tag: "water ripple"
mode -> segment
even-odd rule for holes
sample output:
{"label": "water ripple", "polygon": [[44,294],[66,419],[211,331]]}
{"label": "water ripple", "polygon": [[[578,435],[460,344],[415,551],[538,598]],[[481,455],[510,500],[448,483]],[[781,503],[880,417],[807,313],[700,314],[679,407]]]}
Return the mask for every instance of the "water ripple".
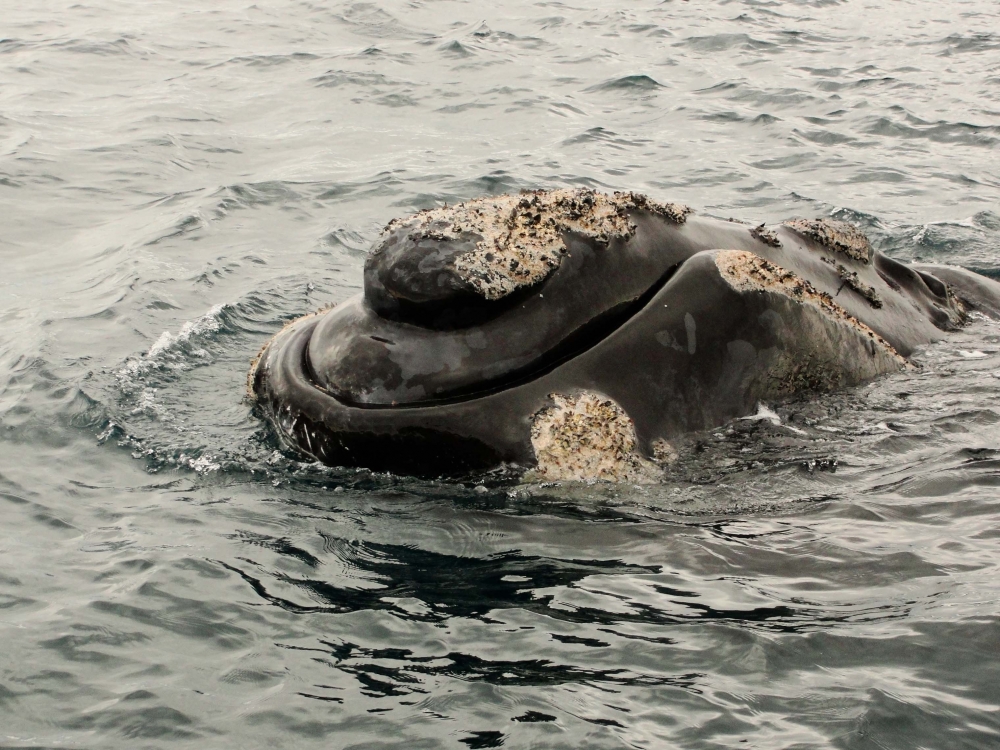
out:
{"label": "water ripple", "polygon": [[681,437],[667,481],[651,487],[524,483],[516,466],[445,482],[320,466],[286,450],[243,398],[249,359],[285,321],[358,293],[365,252],[391,217],[483,195],[565,185],[641,191],[754,224],[801,215],[831,216],[862,225],[880,250],[901,259],[957,263],[1000,278],[996,3],[974,0],[953,8],[906,1],[858,6],[837,0],[703,3],[442,5],[422,2],[120,4],[99,0],[88,4],[11,4],[0,44],[0,194],[4,272],[0,285],[0,614],[7,659],[0,659],[0,744],[12,747],[694,747],[993,747],[1000,732],[996,608],[1000,551],[1000,329],[983,319],[918,354],[920,369],[840,393],[764,405],[763,417]]}

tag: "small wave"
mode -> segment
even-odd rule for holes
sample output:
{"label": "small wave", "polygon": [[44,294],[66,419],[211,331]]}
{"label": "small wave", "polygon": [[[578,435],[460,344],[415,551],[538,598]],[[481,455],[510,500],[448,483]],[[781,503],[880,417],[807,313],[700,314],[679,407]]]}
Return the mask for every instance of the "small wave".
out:
{"label": "small wave", "polygon": [[464,45],[457,40],[453,40],[440,46],[439,50],[451,57],[464,58],[474,57],[475,53],[474,50]]}
{"label": "small wave", "polygon": [[643,138],[626,138],[614,131],[598,126],[589,129],[582,133],[567,139],[561,145],[570,146],[595,142],[601,142],[619,148],[629,148],[647,145],[651,141]]}
{"label": "small wave", "polygon": [[694,90],[696,94],[720,96],[728,101],[739,102],[747,102],[761,108],[770,108],[776,105],[781,107],[785,107],[808,103],[816,103],[821,101],[818,97],[807,91],[797,88],[762,88],[747,79],[738,79],[723,81],[712,86]]}
{"label": "small wave", "polygon": [[347,85],[356,86],[364,88],[379,86],[397,85],[397,82],[383,74],[357,71],[341,70],[331,70],[310,80],[317,86],[327,88],[335,88]]}
{"label": "small wave", "polygon": [[1000,263],[997,258],[996,250],[1000,237],[1000,216],[991,211],[982,211],[964,219],[932,222],[914,226],[901,226],[884,235],[879,244],[882,251],[902,259],[955,264],[992,277],[1000,276]]}
{"label": "small wave", "polygon": [[145,355],[147,361],[152,360],[178,344],[186,342],[193,336],[201,335],[205,333],[218,331],[221,325],[219,316],[225,306],[220,304],[213,307],[202,316],[192,321],[185,322],[180,330],[176,335],[166,331],[153,344]]}
{"label": "small wave", "polygon": [[364,36],[382,39],[403,39],[426,38],[428,35],[411,28],[401,22],[394,16],[373,3],[363,2],[357,2],[349,4],[346,9],[335,17],[357,34]]}
{"label": "small wave", "polygon": [[724,124],[735,123],[741,123],[746,122],[748,118],[736,112],[730,111],[706,113],[698,118],[710,122],[715,122]]}
{"label": "small wave", "polygon": [[370,239],[356,231],[341,227],[330,231],[324,235],[321,241],[325,247],[334,248],[343,248],[353,255],[363,256],[367,253],[370,243]]}
{"label": "small wave", "polygon": [[962,122],[951,122],[942,120],[932,123],[908,116],[905,123],[886,116],[876,116],[867,119],[862,128],[863,132],[874,135],[913,139],[925,139],[936,143],[957,144],[995,148],[1000,140],[1000,126],[992,125],[978,125]]}
{"label": "small wave", "polygon": [[815,153],[808,152],[793,154],[761,160],[750,164],[753,168],[767,170],[785,170],[807,164],[815,160],[817,155]]}
{"label": "small wave", "polygon": [[436,112],[454,114],[476,109],[488,109],[496,106],[490,103],[475,101],[453,105],[446,105],[435,110]]}
{"label": "small wave", "polygon": [[906,182],[911,178],[908,174],[899,170],[888,168],[865,168],[859,170],[847,181],[851,183],[882,182],[880,183],[902,183]]}
{"label": "small wave", "polygon": [[734,49],[757,50],[778,50],[778,45],[762,40],[756,39],[746,34],[728,34],[724,33],[708,36],[693,36],[676,43],[675,46],[684,47],[703,52],[720,52]]}
{"label": "small wave", "polygon": [[782,426],[796,434],[803,435],[807,434],[804,430],[788,425],[783,425],[779,415],[765,404],[759,402],[756,414],[740,418],[742,421],[758,421],[762,420],[770,422],[773,426]]}
{"label": "small wave", "polygon": [[609,80],[599,84],[587,88],[586,91],[613,91],[636,92],[647,92],[654,91],[667,87],[646,74],[638,74]]}
{"label": "small wave", "polygon": [[149,53],[135,47],[125,37],[110,41],[100,41],[89,39],[77,39],[61,40],[52,44],[56,48],[76,53],[106,56],[111,55],[135,55],[141,57],[147,57]]}
{"label": "small wave", "polygon": [[[552,47],[551,41],[535,36],[522,36],[504,31],[491,32],[489,39],[492,44],[496,47],[498,42],[513,45],[523,50],[530,50],[532,51],[546,49]],[[478,38],[478,34],[474,33],[473,36]]]}
{"label": "small wave", "polygon": [[866,78],[850,81],[840,81],[826,80],[816,83],[815,86],[818,90],[830,93],[834,93],[847,90],[863,89],[878,86],[883,86],[894,89],[905,88],[913,88],[913,84],[902,82],[895,78],[888,76],[877,78]]}
{"label": "small wave", "polygon": [[846,135],[830,130],[822,130],[806,131],[795,129],[792,132],[796,135],[812,143],[823,145],[833,145],[856,144],[859,140],[852,136]]}
{"label": "small wave", "polygon": [[19,39],[9,38],[0,39],[0,54],[10,53],[24,49],[30,46],[30,43],[24,41]]}
{"label": "small wave", "polygon": [[272,205],[276,203],[295,203],[302,199],[302,194],[291,186],[298,184],[284,181],[266,181],[255,183],[238,183],[221,188],[216,194],[217,200],[215,212],[217,217],[221,217],[234,210]]}
{"label": "small wave", "polygon": [[195,213],[185,215],[173,221],[169,227],[162,231],[156,232],[155,236],[143,243],[146,246],[154,246],[166,240],[173,238],[191,234],[204,229],[208,223],[205,220],[200,214]]}
{"label": "small wave", "polygon": [[223,65],[234,64],[245,65],[249,67],[268,68],[298,62],[307,62],[321,58],[316,54],[302,52],[294,52],[286,54],[257,55],[239,56],[231,58],[222,63],[210,67],[218,67]]}
{"label": "small wave", "polygon": [[946,48],[939,54],[948,55],[955,52],[960,53],[990,51],[1000,49],[1000,35],[992,33],[981,33],[969,35],[952,34],[937,42]]}
{"label": "small wave", "polygon": [[[218,331],[222,328],[221,314],[227,306],[223,304],[218,304],[209,309],[205,314],[191,321],[185,322],[176,334],[166,331],[159,336],[144,355],[131,359],[117,372],[119,381],[123,385],[131,385],[135,378],[156,367],[170,366],[176,369],[185,367],[183,362],[179,361],[177,349],[187,344],[194,338]],[[196,348],[187,353],[200,357],[207,355],[203,349]]]}

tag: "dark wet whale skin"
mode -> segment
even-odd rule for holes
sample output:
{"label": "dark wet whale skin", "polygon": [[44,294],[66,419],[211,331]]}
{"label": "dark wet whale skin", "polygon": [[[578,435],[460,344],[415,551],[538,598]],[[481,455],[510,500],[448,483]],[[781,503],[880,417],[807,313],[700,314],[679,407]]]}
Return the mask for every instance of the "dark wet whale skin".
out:
{"label": "dark wet whale skin", "polygon": [[[644,210],[630,212],[636,233],[605,245],[570,231],[564,237],[566,252],[559,267],[542,282],[497,301],[482,300],[444,270],[449,256],[468,249],[470,240],[448,241],[392,234],[366,264],[365,291],[334,309],[294,321],[270,341],[252,369],[250,386],[263,413],[292,446],[324,463],[416,474],[457,473],[512,462],[529,465],[535,460],[530,439],[531,418],[551,403],[551,393],[596,392],[616,401],[634,421],[640,450],[650,456],[654,440],[714,426],[754,411],[758,402],[808,390],[822,391],[861,383],[889,369],[874,340],[788,296],[765,291],[737,291],[721,277],[716,261],[720,250],[746,250],[803,279],[884,340],[904,358],[961,323],[969,309],[1000,318],[1000,284],[957,267],[909,267],[876,252],[865,262],[813,241],[784,226],[767,228],[774,240],[766,242],[748,225],[694,215],[680,225]],[[858,284],[845,284],[843,272],[857,273]]]}

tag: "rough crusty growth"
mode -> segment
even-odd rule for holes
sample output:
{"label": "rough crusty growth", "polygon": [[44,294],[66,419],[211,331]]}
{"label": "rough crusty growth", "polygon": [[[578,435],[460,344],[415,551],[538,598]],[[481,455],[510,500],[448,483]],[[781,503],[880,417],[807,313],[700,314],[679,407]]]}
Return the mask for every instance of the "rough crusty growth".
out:
{"label": "rough crusty growth", "polygon": [[795,219],[784,222],[784,225],[801,235],[811,239],[829,248],[866,264],[870,262],[873,252],[870,242],[862,231],[849,223],[828,219]]}
{"label": "rough crusty growth", "polygon": [[462,234],[471,233],[480,237],[473,250],[457,256],[453,262],[454,269],[488,300],[499,299],[518,289],[538,283],[548,276],[560,263],[565,250],[563,236],[566,231],[581,233],[606,246],[614,238],[629,239],[634,233],[636,226],[629,221],[629,212],[643,209],[677,223],[683,223],[690,212],[689,208],[676,204],[655,202],[643,195],[634,193],[616,193],[611,196],[588,189],[562,189],[475,199],[461,204],[424,211],[410,218],[391,222],[385,231],[396,231],[402,227],[410,230],[411,236],[443,240],[458,239]]}
{"label": "rough crusty growth", "polygon": [[551,394],[554,405],[539,412],[534,416],[531,431],[531,440],[537,462],[533,477],[542,480],[599,480],[637,482],[654,482],[658,476],[658,470],[638,453],[634,421],[613,401],[594,393],[584,392],[574,396]]}
{"label": "rough crusty growth", "polygon": [[947,298],[951,309],[954,309],[957,315],[957,323],[963,324],[968,322],[969,314],[969,310],[967,304],[959,295],[957,290],[952,285],[946,285]]}
{"label": "rough crusty growth", "polygon": [[632,192],[625,193],[617,191],[614,195],[614,199],[621,202],[627,209],[638,209],[645,210],[665,218],[676,224],[683,224],[692,211],[688,206],[676,203],[664,203],[651,200],[646,195]]}
{"label": "rough crusty growth", "polygon": [[765,244],[772,247],[781,247],[781,242],[775,233],[771,229],[766,228],[765,224],[761,224],[749,230],[752,237]]}
{"label": "rough crusty growth", "polygon": [[716,264],[724,280],[737,291],[763,291],[776,293],[816,308],[829,317],[851,326],[905,366],[909,363],[886,341],[869,327],[851,315],[842,307],[833,301],[831,295],[818,289],[809,282],[753,253],[735,250],[727,250],[719,253],[716,258]]}
{"label": "rough crusty growth", "polygon": [[672,463],[679,458],[679,454],[672,444],[663,438],[658,438],[651,442],[653,460],[658,464],[663,465]]}
{"label": "rough crusty growth", "polygon": [[878,309],[883,308],[883,302],[881,298],[873,287],[860,280],[857,272],[851,270],[831,259],[823,257],[822,260],[832,266],[834,266],[845,285],[859,294],[866,299],[873,308]]}
{"label": "rough crusty growth", "polygon": [[257,370],[263,356],[270,343],[269,339],[260,349],[252,360],[246,379],[246,397],[251,402],[256,401],[256,394],[254,390],[254,386]]}

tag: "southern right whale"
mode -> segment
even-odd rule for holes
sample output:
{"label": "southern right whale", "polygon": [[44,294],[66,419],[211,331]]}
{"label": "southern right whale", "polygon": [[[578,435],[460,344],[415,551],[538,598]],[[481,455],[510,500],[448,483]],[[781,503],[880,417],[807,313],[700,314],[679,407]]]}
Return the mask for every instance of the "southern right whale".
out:
{"label": "southern right whale", "polygon": [[859,228],[829,219],[796,219],[768,227],[699,216],[683,205],[655,201],[640,194],[567,189],[483,198],[390,222],[365,264],[363,295],[290,323],[266,345],[250,370],[249,387],[263,414],[290,445],[321,462],[419,474],[456,473],[511,462],[530,467],[538,479],[654,480],[673,453],[670,441],[681,433],[713,427],[754,412],[759,404],[806,391],[823,392],[850,386],[909,366],[912,353],[964,324],[972,311],[1000,318],[1000,283],[960,268],[903,264],[875,251]]}

